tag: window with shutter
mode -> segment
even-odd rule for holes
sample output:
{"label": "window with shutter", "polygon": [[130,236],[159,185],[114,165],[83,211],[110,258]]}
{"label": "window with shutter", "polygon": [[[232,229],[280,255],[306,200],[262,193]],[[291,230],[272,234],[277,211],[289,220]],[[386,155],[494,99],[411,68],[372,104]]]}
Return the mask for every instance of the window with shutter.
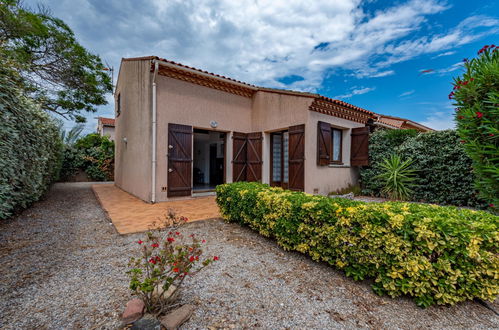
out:
{"label": "window with shutter", "polygon": [[332,135],[331,134],[331,126],[329,123],[318,121],[318,128],[317,151],[317,164],[320,166],[325,166],[330,163]]}
{"label": "window with shutter", "polygon": [[364,166],[369,165],[369,158],[368,154],[369,150],[369,127],[361,127],[352,129],[351,138],[351,157],[350,161],[352,166]]}

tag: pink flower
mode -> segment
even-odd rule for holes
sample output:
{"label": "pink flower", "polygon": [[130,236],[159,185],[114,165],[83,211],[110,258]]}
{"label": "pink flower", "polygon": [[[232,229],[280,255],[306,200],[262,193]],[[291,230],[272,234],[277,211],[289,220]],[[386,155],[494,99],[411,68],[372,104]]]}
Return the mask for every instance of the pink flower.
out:
{"label": "pink flower", "polygon": [[476,112],[477,119],[478,118],[482,118],[483,117],[483,113],[479,112]]}
{"label": "pink flower", "polygon": [[489,207],[494,208],[494,204],[490,203],[489,206]]}
{"label": "pink flower", "polygon": [[205,241],[203,238],[202,243],[206,243],[206,239]]}
{"label": "pink flower", "polygon": [[140,240],[136,242],[139,244],[142,244],[143,242],[144,241]]}
{"label": "pink flower", "polygon": [[214,256],[213,259],[215,261],[219,260],[219,257],[218,256]]}

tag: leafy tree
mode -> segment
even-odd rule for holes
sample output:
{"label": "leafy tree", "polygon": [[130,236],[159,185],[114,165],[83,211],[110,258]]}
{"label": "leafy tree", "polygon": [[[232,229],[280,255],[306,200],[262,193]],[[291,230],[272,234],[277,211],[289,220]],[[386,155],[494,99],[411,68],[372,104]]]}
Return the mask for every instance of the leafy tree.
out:
{"label": "leafy tree", "polygon": [[478,57],[464,63],[465,71],[463,75],[454,79],[454,90],[449,94],[449,98],[455,98],[457,130],[464,146],[465,151],[473,161],[473,168],[476,176],[475,185],[483,198],[488,202],[491,209],[497,212],[499,203],[499,47],[486,45],[478,53]]}
{"label": "leafy tree", "polygon": [[9,65],[17,69],[24,79],[24,90],[44,109],[78,121],[86,121],[81,115],[81,111],[96,112],[96,106],[107,104],[105,95],[112,91],[112,83],[110,78],[104,70],[104,66],[99,56],[90,53],[78,43],[71,29],[61,20],[52,16],[46,9],[40,8],[35,12],[22,6],[20,0],[1,0],[0,5],[0,55],[8,60]]}

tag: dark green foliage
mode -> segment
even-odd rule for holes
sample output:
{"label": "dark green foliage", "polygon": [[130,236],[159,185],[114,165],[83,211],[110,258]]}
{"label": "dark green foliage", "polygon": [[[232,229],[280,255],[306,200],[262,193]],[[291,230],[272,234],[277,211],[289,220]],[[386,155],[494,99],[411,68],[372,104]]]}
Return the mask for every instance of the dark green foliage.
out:
{"label": "dark green foliage", "polygon": [[0,63],[0,219],[5,219],[15,212],[23,209],[39,199],[47,190],[51,182],[57,179],[60,167],[63,147],[57,125],[53,119],[28,98],[23,95],[20,78],[14,70],[9,69],[3,59]]}
{"label": "dark green foliage", "polygon": [[473,161],[473,166],[475,174],[475,185],[480,194],[487,202],[492,210],[499,213],[499,47],[492,47],[486,46],[479,51],[479,56],[464,63],[465,73],[460,77],[454,79],[454,90],[448,98],[455,98],[457,129],[458,133],[462,140],[466,152]]}
{"label": "dark green foliage", "polygon": [[391,131],[380,130],[373,133],[370,138],[369,156],[371,166],[361,169],[360,175],[364,194],[379,196],[384,185],[377,176],[381,173],[381,166],[384,157],[389,157],[392,153],[396,153],[404,159],[413,159],[412,169],[416,170],[415,185],[411,198],[416,201],[463,206],[482,206],[484,202],[477,198],[477,192],[474,188],[473,183],[474,178],[471,160],[466,154],[455,131],[449,130],[424,133],[409,132],[405,130]]}
{"label": "dark green foliage", "polygon": [[344,271],[346,275],[356,280],[373,279],[372,285],[375,292],[395,297],[404,295],[412,297],[418,305],[424,307],[436,304],[451,304],[476,298],[493,301],[499,293],[499,238],[498,234],[499,218],[487,212],[433,205],[395,202],[379,203],[366,203],[338,198],[334,199],[285,190],[258,183],[239,182],[217,186],[216,200],[225,219],[246,225],[265,236],[273,238],[286,250],[294,250],[308,255],[317,261],[322,261]]}
{"label": "dark green foliage", "polygon": [[78,114],[83,111],[96,112],[96,107],[107,103],[105,95],[112,91],[112,83],[110,77],[103,70],[104,66],[98,56],[90,53],[78,43],[71,29],[61,20],[51,16],[49,12],[43,10],[36,12],[24,8],[18,0],[0,1],[0,55],[8,60],[23,76],[22,82],[25,90],[43,109],[52,111],[79,121],[84,118]]}
{"label": "dark green foliage", "polygon": [[79,139],[72,145],[66,145],[64,155],[64,159],[61,172],[61,180],[67,180],[76,174],[77,170],[81,169],[85,171],[89,178],[96,181],[104,181],[113,180],[114,176],[114,142],[109,140],[107,136],[101,137],[99,134],[91,133]]}

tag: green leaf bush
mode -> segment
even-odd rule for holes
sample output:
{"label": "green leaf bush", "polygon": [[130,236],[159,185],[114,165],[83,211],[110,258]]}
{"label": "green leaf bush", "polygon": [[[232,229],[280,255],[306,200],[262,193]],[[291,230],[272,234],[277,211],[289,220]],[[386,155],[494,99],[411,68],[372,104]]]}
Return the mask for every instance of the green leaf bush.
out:
{"label": "green leaf bush", "polygon": [[61,163],[63,147],[56,122],[35,103],[25,96],[19,82],[19,76],[2,62],[0,66],[0,219],[6,219],[14,213],[25,208],[42,197],[52,182],[58,178]]}
{"label": "green leaf bush", "polygon": [[360,168],[361,183],[363,188],[362,192],[367,195],[380,196],[385,183],[378,177],[383,171],[382,166],[385,158],[389,158],[393,154],[398,154],[404,159],[413,159],[412,167],[416,172],[413,190],[410,199],[415,201],[462,206],[480,207],[486,205],[483,200],[479,198],[478,193],[473,184],[475,177],[472,166],[472,161],[465,152],[457,132],[453,130],[449,130],[421,133],[411,130],[378,130],[370,135],[369,153],[370,166]]}
{"label": "green leaf bush", "polygon": [[61,179],[64,181],[68,180],[75,175],[78,170],[84,170],[89,178],[96,181],[112,181],[114,178],[114,142],[110,140],[107,136],[101,136],[95,133],[91,133],[79,139],[72,145],[65,145],[64,158],[61,173]]}
{"label": "green leaf bush", "polygon": [[218,186],[216,200],[223,216],[228,221],[244,224],[264,235],[276,239],[277,243],[286,250],[294,250],[308,255],[317,261],[323,261],[344,271],[347,276],[360,280],[369,278],[374,280],[373,288],[376,293],[395,297],[404,295],[412,297],[418,305],[424,307],[436,304],[451,304],[476,298],[493,301],[499,293],[499,217],[486,212],[453,207],[396,202],[378,203],[367,203],[338,198],[334,199],[285,190],[258,183],[237,182]]}
{"label": "green leaf bush", "polygon": [[464,146],[465,151],[473,161],[473,166],[475,174],[475,185],[481,195],[487,202],[492,210],[499,213],[499,86],[499,47],[486,45],[478,53],[478,57],[464,63],[465,71],[463,75],[454,79],[454,90],[448,97],[455,100],[456,112],[457,130]]}

